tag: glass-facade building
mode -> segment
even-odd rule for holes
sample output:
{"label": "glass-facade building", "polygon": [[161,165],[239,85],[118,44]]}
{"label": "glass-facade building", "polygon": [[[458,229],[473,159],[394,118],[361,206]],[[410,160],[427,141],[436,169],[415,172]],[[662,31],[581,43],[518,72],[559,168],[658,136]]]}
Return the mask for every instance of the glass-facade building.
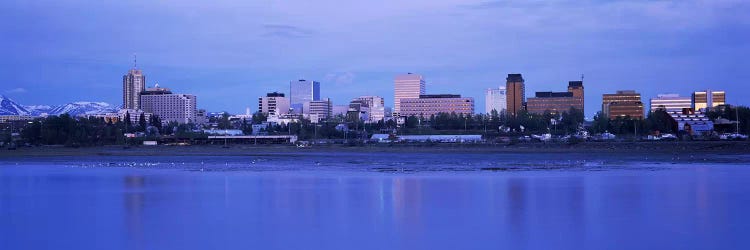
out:
{"label": "glass-facade building", "polygon": [[698,91],[693,93],[692,98],[693,106],[694,110],[698,110],[707,109],[715,107],[726,104],[726,95],[725,91],[717,91],[707,90],[705,91]]}
{"label": "glass-facade building", "polygon": [[619,117],[629,117],[637,119],[644,119],[644,109],[640,94],[632,90],[621,90],[613,94],[604,94],[603,99],[602,110],[603,114],[612,119]]}
{"label": "glass-facade building", "polygon": [[500,113],[505,111],[507,107],[506,94],[506,87],[501,87],[499,88],[491,88],[486,90],[485,101],[485,113],[490,114],[494,110]]}
{"label": "glass-facade building", "polygon": [[305,103],[316,101],[320,101],[320,82],[315,81],[300,79],[301,80],[291,81],[290,84],[290,107],[295,114],[299,114],[306,113],[304,110]]}

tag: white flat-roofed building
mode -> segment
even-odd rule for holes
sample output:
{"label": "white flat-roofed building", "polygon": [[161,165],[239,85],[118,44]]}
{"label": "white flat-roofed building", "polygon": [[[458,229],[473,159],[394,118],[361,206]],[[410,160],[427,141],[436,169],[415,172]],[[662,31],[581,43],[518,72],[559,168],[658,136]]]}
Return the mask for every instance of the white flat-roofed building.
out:
{"label": "white flat-roofed building", "polygon": [[197,100],[196,96],[189,94],[174,94],[168,89],[160,88],[158,87],[142,92],[141,99],[142,110],[145,112],[150,113],[159,117],[163,123],[166,123],[172,121],[185,124],[188,123],[196,122],[197,104]]}
{"label": "white flat-roofed building", "polygon": [[650,111],[653,112],[659,109],[663,109],[666,111],[681,111],[684,109],[688,109],[692,108],[692,102],[691,97],[682,97],[677,94],[660,94],[655,98],[650,98]]}
{"label": "white flat-roofed building", "polygon": [[499,88],[490,88],[486,90],[485,101],[485,113],[490,114],[494,110],[499,113],[503,112],[507,109],[506,89],[504,86]]}
{"label": "white flat-roofed building", "polygon": [[288,114],[290,106],[290,102],[288,98],[286,98],[284,94],[276,92],[268,93],[265,97],[259,97],[259,104],[258,111],[267,115],[277,115]]}

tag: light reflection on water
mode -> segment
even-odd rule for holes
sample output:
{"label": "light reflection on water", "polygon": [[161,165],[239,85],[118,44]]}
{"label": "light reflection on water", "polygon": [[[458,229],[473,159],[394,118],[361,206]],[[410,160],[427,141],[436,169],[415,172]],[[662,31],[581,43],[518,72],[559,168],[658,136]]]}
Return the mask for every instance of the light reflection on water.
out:
{"label": "light reflection on water", "polygon": [[229,248],[280,249],[581,249],[746,249],[750,240],[744,236],[748,234],[750,201],[746,181],[750,175],[750,170],[743,166],[691,165],[662,171],[620,170],[590,172],[582,171],[388,173],[353,171],[201,172],[167,169],[109,168],[71,168],[53,164],[0,165],[0,249],[206,249]]}

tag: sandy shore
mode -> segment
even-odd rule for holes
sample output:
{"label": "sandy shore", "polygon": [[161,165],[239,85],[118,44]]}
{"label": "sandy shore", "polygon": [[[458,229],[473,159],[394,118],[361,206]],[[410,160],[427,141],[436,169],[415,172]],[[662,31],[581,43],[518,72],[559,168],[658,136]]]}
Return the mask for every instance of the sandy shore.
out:
{"label": "sandy shore", "polygon": [[750,153],[750,142],[737,142],[709,141],[707,142],[589,142],[570,145],[555,143],[521,143],[512,145],[502,144],[370,144],[353,146],[341,145],[317,145],[306,148],[300,148],[290,145],[232,145],[228,148],[213,145],[195,146],[139,146],[125,149],[121,146],[107,146],[72,148],[57,146],[23,147],[16,150],[0,149],[0,158],[36,156],[46,157],[63,156],[150,156],[213,155],[221,156],[234,155],[282,154],[311,153],[334,153],[339,152],[362,153],[377,153],[381,152],[394,153],[463,153],[582,153],[590,153],[615,155],[620,154],[733,154],[741,155]]}

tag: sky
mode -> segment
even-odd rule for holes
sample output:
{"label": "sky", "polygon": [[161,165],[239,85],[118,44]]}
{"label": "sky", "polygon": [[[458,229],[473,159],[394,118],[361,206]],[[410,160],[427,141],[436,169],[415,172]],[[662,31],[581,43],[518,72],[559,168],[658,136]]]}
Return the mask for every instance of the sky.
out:
{"label": "sky", "polygon": [[632,89],[642,93],[644,102],[660,93],[676,93],[687,96],[694,91],[710,89],[727,91],[728,103],[750,106],[750,100],[742,97],[750,88],[750,42],[750,0],[625,1],[611,0],[517,0],[503,1],[481,0],[381,0],[377,1],[341,0],[163,1],[74,1],[64,0],[48,1],[6,0],[0,3],[0,59],[1,93],[24,105],[57,105],[75,101],[100,101],[121,105],[122,75],[133,67],[133,56],[137,54],[137,67],[145,72],[149,87],[156,83],[177,93],[197,94],[199,108],[243,114],[246,107],[257,110],[258,97],[274,91],[288,93],[289,81],[302,78],[321,81],[321,97],[330,97],[337,106],[347,104],[352,98],[363,95],[383,95],[387,106],[393,106],[393,77],[408,72],[422,74],[427,82],[427,94],[458,94],[475,98],[476,112],[484,112],[485,90],[503,85],[508,73],[523,73],[528,97],[537,91],[566,91],[567,81],[585,79],[586,115],[590,117],[601,109],[601,95],[623,89]]}

